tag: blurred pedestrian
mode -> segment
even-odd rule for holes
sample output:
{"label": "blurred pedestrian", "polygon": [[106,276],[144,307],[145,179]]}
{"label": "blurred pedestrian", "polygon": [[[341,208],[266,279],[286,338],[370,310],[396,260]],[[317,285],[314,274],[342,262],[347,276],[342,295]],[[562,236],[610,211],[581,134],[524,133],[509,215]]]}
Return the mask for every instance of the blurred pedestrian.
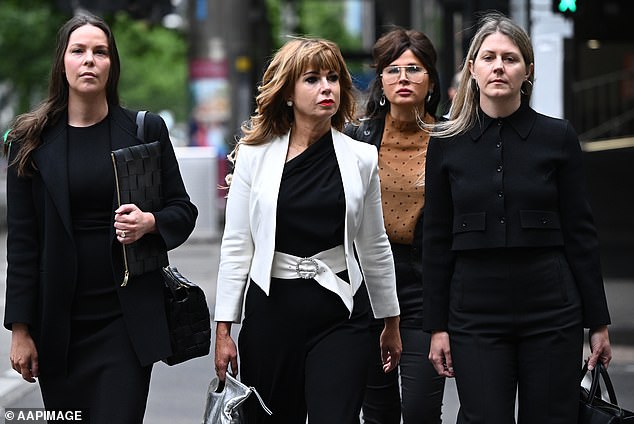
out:
{"label": "blurred pedestrian", "polygon": [[[430,343],[430,335],[423,331],[422,231],[423,211],[425,200],[425,158],[430,134],[418,124],[423,122],[430,125],[436,122],[435,112],[440,98],[436,51],[430,39],[422,32],[400,28],[395,28],[378,39],[373,48],[373,59],[376,76],[371,84],[364,118],[360,126],[348,125],[345,132],[353,137],[376,146],[379,152],[379,172],[384,220],[396,267],[397,290],[401,312],[400,325],[403,349],[398,370],[385,374],[381,367],[378,343],[373,346],[363,407],[363,418],[365,423],[397,424],[402,423],[440,423],[445,379],[437,374],[427,359]],[[371,327],[379,333],[378,320]]]}
{"label": "blurred pedestrian", "polygon": [[255,115],[243,127],[227,200],[225,228],[222,241],[215,314],[217,323],[215,363],[217,373],[222,381],[229,366],[234,375],[238,373],[236,345],[230,335],[231,324],[241,322],[243,300],[245,307],[239,338],[241,380],[246,384],[255,387],[274,414],[269,418],[254,401],[247,409],[247,423],[298,424],[308,421],[314,424],[358,423],[372,341],[368,330],[370,304],[376,318],[384,318],[384,328],[380,338],[383,367],[386,372],[392,370],[400,360],[399,312],[392,255],[383,224],[376,148],[351,139],[340,132],[346,120],[353,118],[355,108],[351,78],[337,45],[327,40],[296,38],[286,43],[274,56],[264,74],[257,98]]}
{"label": "blurred pedestrian", "polygon": [[125,287],[120,285],[124,278],[124,261],[121,244],[129,245],[137,240],[150,238],[157,249],[171,249],[183,243],[194,228],[197,211],[186,192],[166,127],[161,118],[153,114],[146,119],[157,124],[155,133],[162,146],[162,193],[166,207],[156,211],[143,211],[133,204],[117,206],[114,173],[110,151],[142,142],[136,138],[135,112],[119,106],[118,85],[120,66],[114,35],[102,18],[83,13],[70,19],[59,30],[54,62],[51,70],[48,98],[34,110],[17,117],[4,145],[4,153],[9,156],[7,183],[8,217],[6,303],[4,325],[12,331],[10,360],[13,368],[28,382],[39,379],[44,405],[48,410],[84,409],[92,424],[142,423],[148,394],[152,364],[171,354],[163,297],[163,287],[160,269],[133,276]]}
{"label": "blurred pedestrian", "polygon": [[534,74],[534,57],[530,39],[523,29],[500,13],[485,14],[469,48],[449,121],[438,123],[429,145],[426,170],[427,194],[423,237],[424,329],[433,333],[429,357],[440,376],[455,377],[460,401],[458,423],[504,424],[515,422],[516,392],[519,406],[517,423],[576,423],[584,329],[589,327],[590,369],[600,360],[606,367],[612,358],[607,326],[610,322],[599,260],[597,236],[585,190],[581,151],[577,136],[569,122],[536,113],[529,104]]}

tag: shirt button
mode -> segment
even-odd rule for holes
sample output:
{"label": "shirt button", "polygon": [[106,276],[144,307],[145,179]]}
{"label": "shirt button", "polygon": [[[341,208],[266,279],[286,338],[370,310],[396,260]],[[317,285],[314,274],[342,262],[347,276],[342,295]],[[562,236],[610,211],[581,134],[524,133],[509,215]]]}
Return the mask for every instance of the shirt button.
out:
{"label": "shirt button", "polygon": [[500,142],[499,140],[496,144],[496,148],[500,148],[502,144],[501,140]]}
{"label": "shirt button", "polygon": [[500,217],[499,219],[499,223],[501,224],[505,224],[505,217]]}
{"label": "shirt button", "polygon": [[501,172],[503,168],[503,167],[502,165],[498,165],[496,169],[497,172]]}
{"label": "shirt button", "polygon": [[462,222],[461,226],[462,228],[466,228],[467,227],[467,223],[466,222]]}
{"label": "shirt button", "polygon": [[549,222],[548,218],[544,217],[543,217],[541,218],[540,219],[540,223],[543,225],[545,225],[549,223]]}
{"label": "shirt button", "polygon": [[502,191],[498,191],[497,194],[498,197],[501,198],[505,195],[503,193]]}

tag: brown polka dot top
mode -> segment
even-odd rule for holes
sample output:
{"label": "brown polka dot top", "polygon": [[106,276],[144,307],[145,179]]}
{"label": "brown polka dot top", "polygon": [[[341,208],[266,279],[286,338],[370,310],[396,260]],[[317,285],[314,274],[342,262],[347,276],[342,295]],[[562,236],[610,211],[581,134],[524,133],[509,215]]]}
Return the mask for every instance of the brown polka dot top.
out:
{"label": "brown polka dot top", "polygon": [[429,139],[428,133],[420,129],[415,122],[398,121],[387,114],[385,120],[385,125],[379,152],[379,173],[381,184],[384,220],[388,236],[391,242],[411,245],[414,237],[414,230],[424,204],[424,175],[426,155]]}

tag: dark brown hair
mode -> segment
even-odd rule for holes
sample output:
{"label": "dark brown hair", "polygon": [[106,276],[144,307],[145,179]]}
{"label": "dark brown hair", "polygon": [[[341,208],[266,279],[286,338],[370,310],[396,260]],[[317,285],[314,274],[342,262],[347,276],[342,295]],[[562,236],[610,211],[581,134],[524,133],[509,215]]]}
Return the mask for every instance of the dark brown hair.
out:
{"label": "dark brown hair", "polygon": [[18,116],[15,120],[5,142],[3,152],[8,155],[11,144],[19,143],[19,150],[16,154],[12,164],[17,166],[18,175],[26,175],[35,170],[31,158],[32,153],[41,143],[41,135],[47,125],[52,125],[66,113],[69,99],[69,87],[65,73],[64,58],[70,35],[77,29],[86,25],[92,25],[102,30],[107,36],[110,59],[110,69],[106,89],[107,102],[112,105],[119,105],[118,85],[120,74],[120,61],[114,37],[110,28],[102,18],[88,13],[81,13],[68,20],[58,31],[56,48],[49,80],[48,98],[31,111]]}
{"label": "dark brown hair", "polygon": [[382,108],[379,103],[383,93],[380,75],[383,69],[403,54],[406,50],[410,50],[421,62],[429,74],[430,84],[433,88],[431,95],[425,102],[425,112],[434,115],[440,100],[440,88],[438,72],[436,68],[437,53],[430,39],[423,32],[396,27],[379,38],[373,46],[373,66],[376,70],[376,75],[370,86],[369,95],[366,105],[366,117],[385,116],[389,108],[389,101]]}

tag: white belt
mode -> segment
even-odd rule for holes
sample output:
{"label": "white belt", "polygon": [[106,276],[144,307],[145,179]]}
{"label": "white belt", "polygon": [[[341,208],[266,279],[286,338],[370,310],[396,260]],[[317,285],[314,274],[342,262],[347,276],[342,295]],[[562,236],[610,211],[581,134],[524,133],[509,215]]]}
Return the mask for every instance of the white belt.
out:
{"label": "white belt", "polygon": [[294,279],[298,278],[307,279],[313,279],[325,288],[339,295],[350,312],[352,312],[353,300],[352,285],[338,277],[336,273],[346,270],[347,266],[343,244],[332,248],[318,253],[310,257],[300,257],[276,251],[274,253],[271,277],[283,279]]}

